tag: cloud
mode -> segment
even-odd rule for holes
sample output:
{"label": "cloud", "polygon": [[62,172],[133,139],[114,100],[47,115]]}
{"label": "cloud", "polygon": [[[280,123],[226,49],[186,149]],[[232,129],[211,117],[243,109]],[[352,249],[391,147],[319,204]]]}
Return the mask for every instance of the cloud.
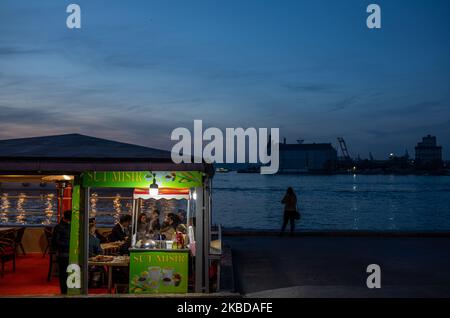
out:
{"label": "cloud", "polygon": [[167,149],[172,143],[170,138],[171,130],[184,124],[179,119],[169,120],[147,116],[124,116],[104,114],[99,114],[92,116],[86,116],[83,114],[76,115],[67,111],[55,111],[42,108],[39,109],[19,108],[0,105],[0,126],[10,128],[0,134],[1,138],[16,138],[21,136],[25,133],[29,136],[36,136],[44,134],[80,133],[102,138],[112,138],[118,140]]}
{"label": "cloud", "polygon": [[366,129],[365,132],[371,136],[377,138],[391,138],[394,136],[415,136],[419,137],[424,134],[442,134],[441,137],[444,137],[442,133],[450,131],[450,120],[443,120],[431,123],[421,123],[409,125],[408,127],[396,128],[392,129],[385,126],[381,129],[371,128],[373,129]]}
{"label": "cloud", "polygon": [[448,105],[447,105],[441,100],[431,100],[429,101],[423,101],[415,103],[401,107],[391,109],[389,112],[392,115],[397,115],[416,114],[426,112],[434,111],[448,110]]}
{"label": "cloud", "polygon": [[0,56],[6,57],[13,56],[21,55],[38,54],[44,53],[46,51],[39,49],[35,49],[23,48],[15,46],[0,46]]}
{"label": "cloud", "polygon": [[[379,102],[378,107],[374,107],[364,114],[366,115],[380,117],[387,117],[389,118],[401,116],[416,115],[414,116],[423,115],[433,115],[437,113],[450,110],[449,104],[450,104],[449,100],[448,101],[446,98],[438,100],[424,100],[417,102],[407,103],[409,102],[399,102],[404,105],[398,105],[398,103],[392,102]],[[389,106],[383,106],[383,104],[389,104]]]}
{"label": "cloud", "polygon": [[304,84],[285,84],[281,86],[284,87],[284,88],[294,92],[308,92],[312,93],[319,92],[328,92],[332,91],[335,87],[332,86],[327,84],[313,83],[306,83]]}
{"label": "cloud", "polygon": [[60,117],[57,113],[45,110],[29,109],[13,107],[6,106],[4,105],[0,105],[0,111],[1,115],[0,120],[1,123],[10,123],[33,124],[38,124],[42,123],[53,124],[58,122]]}
{"label": "cloud", "polygon": [[103,61],[105,66],[109,67],[126,68],[124,69],[140,70],[144,69],[148,70],[155,69],[162,64],[154,59],[151,60],[147,57],[134,54],[121,55],[119,54],[112,54],[104,56]]}
{"label": "cloud", "polygon": [[328,109],[328,112],[336,112],[341,111],[350,107],[360,100],[360,98],[356,96],[352,96],[345,98],[332,104],[330,109]]}

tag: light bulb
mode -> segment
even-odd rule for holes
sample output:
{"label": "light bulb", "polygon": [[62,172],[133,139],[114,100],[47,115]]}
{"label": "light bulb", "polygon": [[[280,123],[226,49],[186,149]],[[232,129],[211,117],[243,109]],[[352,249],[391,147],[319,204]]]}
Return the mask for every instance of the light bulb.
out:
{"label": "light bulb", "polygon": [[149,191],[150,196],[154,196],[153,197],[158,195],[159,193],[158,188],[150,188]]}
{"label": "light bulb", "polygon": [[153,182],[150,186],[149,188],[149,192],[150,196],[154,196],[153,197],[158,195],[159,194],[158,185],[156,182],[156,176],[157,175],[153,174]]}

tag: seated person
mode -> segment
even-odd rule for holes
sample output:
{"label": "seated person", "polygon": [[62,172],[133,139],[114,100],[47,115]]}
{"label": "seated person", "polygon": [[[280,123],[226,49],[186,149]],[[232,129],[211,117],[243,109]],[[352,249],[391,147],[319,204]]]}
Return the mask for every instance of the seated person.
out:
{"label": "seated person", "polygon": [[[90,221],[89,226],[89,257],[94,257],[98,255],[103,254],[103,251],[100,245],[100,241],[95,234],[96,230],[95,223]],[[89,287],[98,287],[100,284],[101,278],[104,271],[101,266],[89,266]]]}
{"label": "seated person", "polygon": [[[100,233],[98,229],[96,227],[95,231],[95,236],[99,239],[101,244],[105,243],[109,242],[108,241],[107,237],[106,237]],[[90,219],[89,217],[89,225],[94,224],[96,226],[96,221],[95,217],[91,217]]]}
{"label": "seated person", "polygon": [[96,230],[95,223],[90,223],[89,226],[89,257],[93,257],[97,255],[103,254],[103,251],[100,245],[100,241],[95,234]]}
{"label": "seated person", "polygon": [[119,254],[122,255],[128,255],[130,254],[129,250],[131,246],[131,238],[132,237],[128,236],[124,243],[124,244],[121,245],[119,249]]}
{"label": "seated person", "polygon": [[131,225],[132,219],[131,215],[126,214],[128,215],[122,215],[120,218],[119,222],[114,226],[110,235],[109,236],[109,241],[111,242],[122,241],[126,241],[128,235],[127,234],[129,226]]}

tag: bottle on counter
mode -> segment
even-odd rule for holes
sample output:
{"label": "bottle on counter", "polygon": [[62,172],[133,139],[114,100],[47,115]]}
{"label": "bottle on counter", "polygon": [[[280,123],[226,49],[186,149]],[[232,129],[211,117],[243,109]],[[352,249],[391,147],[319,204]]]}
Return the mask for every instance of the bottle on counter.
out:
{"label": "bottle on counter", "polygon": [[177,230],[176,235],[176,245],[178,249],[183,249],[184,247],[184,236],[182,232],[178,232]]}

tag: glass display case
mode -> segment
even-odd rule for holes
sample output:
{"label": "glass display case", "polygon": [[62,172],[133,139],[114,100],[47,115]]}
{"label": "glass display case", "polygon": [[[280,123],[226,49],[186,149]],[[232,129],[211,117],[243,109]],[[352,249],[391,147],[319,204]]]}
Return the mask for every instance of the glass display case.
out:
{"label": "glass display case", "polygon": [[188,289],[189,273],[188,269],[190,260],[195,253],[195,240],[194,236],[195,218],[195,189],[159,189],[158,194],[151,194],[149,189],[135,189],[133,196],[132,237],[130,252],[130,293],[186,293]]}
{"label": "glass display case", "polygon": [[192,212],[195,202],[193,198],[194,195],[190,189],[160,189],[157,195],[150,195],[148,189],[135,189],[133,195],[132,236],[131,249],[151,249],[172,250],[189,249],[191,242],[194,242],[194,232],[195,218]]}

